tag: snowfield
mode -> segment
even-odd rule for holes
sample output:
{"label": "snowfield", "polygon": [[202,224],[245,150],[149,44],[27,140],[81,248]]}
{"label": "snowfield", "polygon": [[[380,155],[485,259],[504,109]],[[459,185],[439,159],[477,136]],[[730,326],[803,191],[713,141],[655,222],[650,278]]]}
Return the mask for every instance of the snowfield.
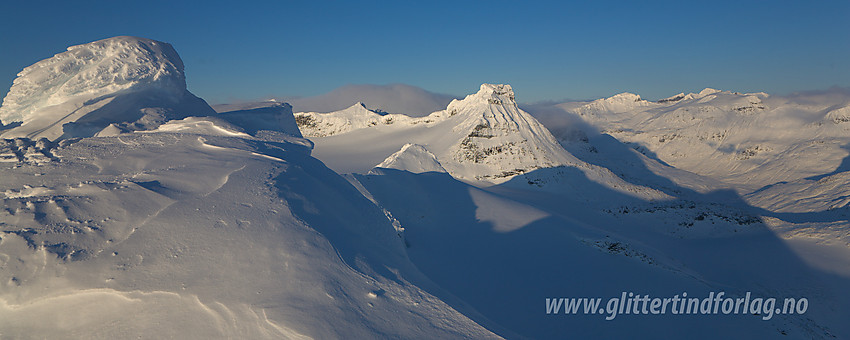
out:
{"label": "snowfield", "polygon": [[[850,231],[848,137],[850,95],[803,94],[785,97],[708,89],[651,103],[630,92],[593,101],[523,108],[510,85],[491,84],[428,115],[383,112],[356,101],[338,112],[294,112],[290,104],[275,101],[216,106],[216,111],[186,90],[182,61],[170,44],[142,38],[117,37],[77,46],[23,70],[0,106],[0,200],[0,337],[23,338],[469,339],[630,338],[758,338],[829,339],[849,337]],[[763,297],[808,298],[808,312],[797,315],[649,315],[622,315],[607,321],[604,313],[547,315],[546,297],[619,297],[622,291],[667,298],[684,292],[700,298],[718,290],[737,298],[748,292]],[[403,88],[414,108],[431,107],[443,97]]]}

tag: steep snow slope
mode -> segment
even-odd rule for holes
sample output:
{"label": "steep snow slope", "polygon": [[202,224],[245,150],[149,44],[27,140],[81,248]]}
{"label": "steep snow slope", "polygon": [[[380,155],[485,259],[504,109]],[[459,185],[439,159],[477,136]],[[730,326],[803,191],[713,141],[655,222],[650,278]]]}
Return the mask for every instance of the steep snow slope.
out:
{"label": "steep snow slope", "polygon": [[2,138],[23,137],[34,139],[43,137],[53,140],[64,137],[90,137],[113,122],[123,128],[133,130],[152,128],[170,119],[181,118],[191,115],[206,115],[214,112],[204,101],[187,92],[183,63],[170,44],[138,37],[115,37],[81,45],[69,47],[67,51],[41,61],[22,70],[0,106],[0,120],[4,125],[21,124],[2,133]]}

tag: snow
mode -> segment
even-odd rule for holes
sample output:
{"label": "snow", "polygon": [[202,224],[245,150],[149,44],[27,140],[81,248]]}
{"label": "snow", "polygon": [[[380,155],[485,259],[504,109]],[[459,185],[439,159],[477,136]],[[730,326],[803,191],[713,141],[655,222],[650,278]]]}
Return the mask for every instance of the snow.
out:
{"label": "snow", "polygon": [[850,106],[846,106],[832,110],[827,113],[825,118],[835,124],[842,124],[850,122]]}
{"label": "snow", "polygon": [[370,110],[361,102],[358,102],[353,105],[343,110],[325,114],[315,112],[299,113],[295,114],[296,120],[300,121],[299,127],[301,132],[305,135],[311,137],[319,137],[330,136],[345,133],[356,129],[360,129],[380,124],[387,125],[392,124],[400,120],[411,121],[411,118],[403,115],[394,114],[390,115],[382,115],[374,111]]}
{"label": "snow", "polygon": [[301,137],[301,133],[293,116],[291,105],[284,103],[276,103],[272,102],[265,106],[239,110],[234,110],[222,112],[213,116],[221,119],[241,127],[248,133],[255,133],[261,130],[270,130],[279,131],[297,137]]}
{"label": "snow", "polygon": [[[338,112],[292,112],[291,105],[275,101],[217,106],[218,113],[186,91],[179,58],[168,44],[140,38],[118,37],[76,47],[24,70],[1,108],[3,123],[21,122],[5,130],[0,143],[0,293],[0,334],[15,338],[407,338],[474,339],[523,338],[630,338],[689,333],[698,338],[847,338],[850,231],[848,197],[847,96],[745,94],[709,89],[652,103],[631,92],[588,102],[565,103],[547,108],[540,121],[518,105],[511,85],[482,83],[480,90],[423,117],[379,112],[360,102]],[[602,315],[545,315],[542,301],[552,297],[617,297],[623,290],[662,298],[685,292],[698,298],[719,290],[737,298],[746,292],[765,297],[808,297],[810,305],[806,315],[776,315],[766,322],[760,315],[712,316],[621,316],[610,322]],[[91,89],[63,80],[94,76]],[[124,67],[98,69],[85,60]]]}
{"label": "snow", "polygon": [[472,309],[447,294],[416,269],[407,258],[398,228],[386,214],[338,175],[310,156],[312,143],[299,137],[288,105],[271,107],[271,112],[240,111],[167,120],[151,128],[134,130],[113,122],[97,138],[65,139],[59,142],[22,138],[3,140],[3,149],[13,157],[2,164],[0,187],[5,208],[0,214],[0,326],[4,336],[31,337],[129,338],[134,337],[177,338],[377,338],[415,338],[423,334],[443,338],[500,338],[465,315],[480,318]]}
{"label": "snow", "polygon": [[[335,174],[307,155],[308,149],[284,140],[261,142],[245,134],[221,133],[227,129],[190,121],[165,124],[160,131],[87,139],[53,151],[62,162],[5,168],[2,184],[7,212],[0,216],[4,222],[0,257],[19,264],[2,270],[1,312],[13,316],[2,320],[4,334],[41,334],[50,337],[69,331],[84,337],[134,336],[158,323],[151,334],[166,337],[226,336],[276,338],[297,334],[320,338],[349,336],[370,337],[378,333],[410,338],[425,329],[442,337],[488,337],[493,335],[411,283],[397,284],[397,277],[428,286],[428,282],[405,261],[401,239],[386,216]],[[89,315],[114,326],[92,327],[92,321],[48,312],[74,309],[76,315]],[[331,211],[340,211],[339,218],[314,215],[311,211]],[[372,260],[395,269],[398,274],[385,274]],[[16,320],[44,319],[33,333],[31,321],[16,324]],[[431,325],[429,319],[443,319],[442,326]],[[381,292],[380,296],[369,298],[369,293]],[[26,243],[44,246],[32,249]]]}
{"label": "snow", "polygon": [[[16,337],[40,337],[51,338],[58,334],[89,335],[100,338],[123,338],[133,334],[142,334],[155,337],[167,337],[175,335],[174,330],[180,330],[181,334],[194,337],[219,337],[264,338],[280,337],[295,339],[309,339],[309,337],[271,322],[263,312],[244,308],[232,310],[220,304],[206,305],[195,296],[187,296],[164,291],[144,292],[124,292],[107,289],[92,289],[46,298],[27,305],[1,305],[0,310],[3,319],[0,323],[5,335]],[[52,320],[46,328],[43,320]],[[255,324],[257,327],[243,327],[247,324]],[[69,310],[86,312],[68,313]]]}
{"label": "snow", "polygon": [[642,100],[640,96],[632,93],[621,93],[608,98],[599,99],[583,105],[576,109],[576,112],[582,115],[594,115],[602,113],[622,113],[632,111],[638,108],[650,107],[654,106],[654,103]]}
{"label": "snow", "polygon": [[[729,233],[722,237],[698,229],[731,228],[736,223],[696,224],[687,239],[657,227],[659,223],[676,225],[675,213],[609,214],[598,210],[598,204],[564,199],[573,192],[545,196],[535,191],[493,187],[481,190],[440,173],[414,173],[386,169],[378,174],[354,175],[369,193],[403,225],[411,259],[427,275],[497,323],[519,334],[508,337],[552,338],[566,333],[580,337],[628,337],[663,328],[672,332],[697,330],[708,337],[728,335],[769,336],[781,329],[794,334],[820,334],[796,329],[811,327],[792,318],[758,324],[735,318],[689,318],[672,320],[661,318],[635,318],[612,324],[593,317],[575,316],[552,318],[538,317],[540,301],[534,299],[569,291],[570,296],[591,296],[630,289],[647,292],[687,291],[691,293],[720,288],[728,292],[767,286],[764,291],[793,291],[797,294],[842,294],[830,275],[811,270],[773,234],[760,225],[753,225],[748,233]],[[625,202],[624,196],[608,192],[608,201]],[[821,287],[807,292],[809,284],[814,282]],[[624,249],[611,252],[613,243]]]}
{"label": "snow", "polygon": [[190,117],[184,118],[186,119],[170,121],[160,126],[153,130],[143,132],[157,133],[155,132],[180,133],[184,132],[207,135],[220,136],[250,137],[251,136],[243,132],[237,131],[233,128],[220,123],[218,124],[208,118]]}
{"label": "snow", "polygon": [[818,179],[802,179],[790,182],[777,183],[747,195],[747,201],[756,206],[762,207],[771,211],[799,213],[810,212],[819,212],[850,207],[850,171],[845,171]]}
{"label": "snow", "polygon": [[698,93],[698,97],[703,97],[721,92],[720,90],[709,88],[705,88]]}
{"label": "snow", "polygon": [[[678,288],[693,284],[739,291],[760,287],[773,293],[840,296],[845,276],[833,277],[831,273],[844,271],[847,263],[839,258],[848,244],[843,170],[841,149],[805,155],[815,163],[829,161],[815,170],[785,158],[774,163],[782,169],[798,165],[805,175],[833,174],[801,183],[833,183],[816,189],[779,183],[753,194],[746,194],[793,173],[764,166],[741,177],[737,169],[711,161],[724,141],[743,141],[737,156],[754,158],[771,152],[787,140],[824,149],[842,146],[842,132],[831,122],[816,139],[832,134],[837,140],[818,144],[805,129],[818,129],[840,102],[809,104],[799,97],[794,100],[757,93],[744,94],[709,89],[671,101],[652,103],[630,93],[591,102],[559,104],[562,114],[579,117],[560,120],[554,153],[569,160],[562,165],[552,164],[508,177],[506,181],[474,181],[487,172],[461,172],[450,150],[471,135],[499,143],[524,130],[526,140],[547,148],[549,131],[532,136],[537,121],[509,108],[515,103],[512,87],[485,84],[480,91],[413,123],[357,127],[338,134],[311,138],[316,144],[314,155],[337,171],[365,173],[373,159],[395,159],[401,146],[413,143],[432,153],[448,173],[418,172],[416,166],[398,166],[353,176],[364,194],[385,209],[403,226],[408,251],[419,269],[491,319],[524,337],[545,338],[566,334],[619,337],[632,336],[639,328],[683,327],[716,337],[723,333],[713,324],[661,324],[647,327],[647,319],[627,326],[591,325],[594,320],[555,324],[524,317],[535,309],[527,291],[559,291],[545,282],[566,282],[570,279],[538,268],[557,268],[568,262],[569,275],[590,275],[586,282],[598,288],[602,281],[628,282],[631,287],[646,279],[647,291],[656,291],[665,281]],[[737,336],[748,331],[753,336],[771,336],[777,329],[800,338],[845,332],[828,311],[805,321],[785,318],[772,325],[727,325]],[[597,268],[611,268],[588,253],[566,254],[567,249],[583,252],[585,247],[609,254],[612,243],[626,248],[615,253],[639,267],[632,278],[625,267],[616,267],[617,278],[601,278]],[[734,175],[719,175],[684,166],[670,166],[674,161],[655,149],[667,145],[715,170],[736,171]],[[737,138],[699,139],[707,132],[741,129]],[[542,254],[543,240],[551,240],[559,255]],[[827,246],[807,245],[811,238],[838,240]],[[516,307],[509,312],[491,300],[494,295]],[[688,140],[688,135],[714,149],[705,153]],[[815,298],[830,308],[845,310],[848,305]],[[573,257],[592,263],[585,274]],[[675,278],[661,279],[657,270],[676,273]],[[495,163],[505,168],[514,162],[506,156]],[[489,130],[477,129],[478,123],[501,127]],[[765,124],[776,129],[766,133],[758,129]],[[525,271],[526,264],[535,263],[536,272]],[[810,327],[827,327],[828,331],[809,331]],[[570,285],[572,293],[583,285],[577,282]],[[811,217],[800,212],[825,212]],[[509,248],[510,259],[499,256]],[[819,287],[805,292],[813,284]]]}
{"label": "snow", "polygon": [[407,143],[400,150],[393,154],[375,167],[378,168],[383,168],[403,170],[415,173],[432,172],[446,172],[435,156],[423,146],[416,144]]}
{"label": "snow", "polygon": [[183,63],[170,44],[143,38],[121,36],[70,47],[66,51],[28,67],[19,73],[0,108],[0,121],[6,125],[19,122],[19,126],[3,132],[2,138],[23,137],[34,139],[45,137],[51,140],[63,138],[91,136],[112,123],[129,124],[131,129],[142,129],[153,127],[168,119],[212,113],[212,109],[203,101],[187,91]]}
{"label": "snow", "polygon": [[674,167],[734,185],[745,191],[750,191],[781,181],[793,181],[830,172],[835,169],[847,153],[842,147],[850,142],[847,138],[845,127],[835,122],[846,99],[833,99],[833,102],[823,101],[813,105],[801,98],[793,99],[759,93],[746,94],[710,89],[706,89],[695,95],[690,94],[677,101],[635,105],[627,109],[621,107],[605,108],[595,103],[613,101],[612,97],[584,105],[566,104],[559,105],[566,113],[580,116],[591,128],[583,128],[593,133],[607,134],[632,146],[650,157]]}

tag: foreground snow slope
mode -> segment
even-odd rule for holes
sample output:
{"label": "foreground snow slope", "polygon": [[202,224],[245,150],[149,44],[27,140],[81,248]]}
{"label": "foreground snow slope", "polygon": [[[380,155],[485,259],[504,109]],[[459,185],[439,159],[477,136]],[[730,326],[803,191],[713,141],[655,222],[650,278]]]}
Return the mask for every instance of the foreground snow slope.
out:
{"label": "foreground snow slope", "polygon": [[0,256],[2,263],[0,294],[0,328],[5,336],[107,338],[151,337],[326,338],[410,338],[428,334],[442,338],[495,336],[421,287],[440,292],[407,259],[401,237],[386,216],[345,181],[309,155],[309,142],[284,135],[261,140],[211,121],[189,119],[169,122],[155,131],[87,139],[50,149],[54,162],[6,162],[0,187],[6,209],[1,213]]}
{"label": "foreground snow slope", "polygon": [[407,257],[400,225],[344,179],[310,156],[312,142],[301,138],[289,105],[281,104],[215,113],[198,98],[200,113],[189,109],[180,60],[170,45],[141,38],[117,37],[79,46],[26,69],[16,81],[0,112],[6,126],[0,146],[0,195],[4,208],[0,213],[0,335],[16,338],[271,338],[417,338],[425,334],[439,338],[500,338],[490,330],[503,330],[421,274]]}
{"label": "foreground snow slope", "polygon": [[170,119],[181,118],[191,115],[206,115],[214,112],[205,102],[187,91],[183,63],[172,46],[166,43],[138,37],[114,37],[86,44],[69,47],[67,51],[29,66],[19,73],[0,108],[0,123],[15,127],[2,133],[2,138],[23,137],[34,139],[43,138],[51,139],[91,136],[112,123],[118,124],[125,130],[152,128]]}

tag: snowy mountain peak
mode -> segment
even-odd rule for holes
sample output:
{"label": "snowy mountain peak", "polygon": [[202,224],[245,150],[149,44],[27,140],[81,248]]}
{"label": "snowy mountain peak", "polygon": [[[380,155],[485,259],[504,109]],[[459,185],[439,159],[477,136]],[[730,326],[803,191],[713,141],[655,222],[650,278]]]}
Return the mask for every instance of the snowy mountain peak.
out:
{"label": "snowy mountain peak", "polygon": [[576,109],[577,112],[581,115],[595,115],[604,112],[622,113],[632,111],[637,108],[642,107],[647,107],[657,105],[656,103],[652,103],[642,99],[639,95],[627,92],[625,92],[609,97],[595,100]]}
{"label": "snowy mountain peak", "polygon": [[558,145],[556,140],[546,128],[530,115],[518,107],[515,101],[514,93],[510,85],[483,84],[478,92],[467,96],[462,100],[455,100],[450,103],[445,111],[453,124],[453,131],[459,135],[459,140],[444,153],[438,153],[443,166],[455,177],[465,179],[483,180],[497,183],[508,180],[515,175],[541,168],[563,165],[572,163],[575,159]]}
{"label": "snowy mountain peak", "polygon": [[482,127],[501,129],[508,131],[514,131],[527,130],[531,116],[519,109],[515,101],[514,93],[510,85],[500,84],[482,84],[478,92],[467,96],[461,100],[455,100],[450,103],[445,111],[449,117],[457,115],[464,118],[457,125],[456,129],[467,132],[476,129],[481,131]]}
{"label": "snowy mountain peak", "polygon": [[[20,126],[4,133],[4,137],[20,137],[57,139],[63,136],[90,136],[111,123],[138,123],[145,126],[172,118],[182,118],[189,114],[206,114],[214,112],[207,104],[187,92],[183,62],[170,44],[138,37],[119,36],[70,47],[66,51],[27,67],[19,73],[0,108],[0,121],[5,124],[20,122]],[[138,122],[143,116],[148,116],[147,120]]]}
{"label": "snowy mountain peak", "polygon": [[366,112],[375,114],[375,112],[367,108],[365,104],[362,102],[358,101],[354,105],[342,110],[344,111],[359,112],[366,113]]}
{"label": "snowy mountain peak", "polygon": [[448,111],[453,114],[455,114],[464,108],[482,105],[510,105],[516,107],[515,96],[513,91],[510,85],[502,84],[485,84],[487,83],[481,85],[480,89],[476,94],[467,95],[463,100],[453,100],[448,106]]}
{"label": "snowy mountain peak", "polygon": [[[333,112],[334,115],[343,116],[351,118],[368,119],[372,119],[381,115],[375,111],[370,109],[362,102],[359,101],[354,104],[346,108],[339,111]],[[329,115],[330,113],[326,114],[316,113],[322,115]]]}
{"label": "snowy mountain peak", "polygon": [[642,98],[638,95],[633,93],[625,92],[624,92],[605,99],[606,101],[611,102],[627,102],[625,103],[634,102],[638,102],[642,101]]}
{"label": "snowy mountain peak", "polygon": [[330,136],[344,133],[359,129],[378,126],[390,125],[400,121],[408,121],[413,119],[409,117],[399,114],[391,114],[379,113],[366,107],[362,102],[358,102],[353,105],[342,110],[328,113],[308,112],[301,112],[295,113],[295,119],[299,129],[304,136],[311,137],[317,137]]}
{"label": "snowy mountain peak", "polygon": [[485,84],[480,85],[480,90],[474,95],[481,96],[486,96],[504,98],[514,101],[514,93],[511,86],[506,84]]}
{"label": "snowy mountain peak", "polygon": [[673,96],[658,100],[658,103],[670,103],[677,102],[683,99],[686,97],[684,93],[680,91],[680,93]]}
{"label": "snowy mountain peak", "polygon": [[28,122],[35,119],[34,112],[48,106],[60,104],[79,98],[88,100],[120,92],[133,91],[145,88],[155,87],[175,96],[181,95],[186,86],[182,60],[170,44],[143,38],[120,36],[81,45],[71,46],[66,51],[27,67],[19,73],[0,108],[0,119],[5,125],[14,122]]}
{"label": "snowy mountain peak", "polygon": [[437,157],[423,146],[418,144],[407,143],[398,151],[389,156],[375,168],[382,168],[403,170],[415,173],[434,172],[447,172],[437,159]]}
{"label": "snowy mountain peak", "polygon": [[[537,169],[579,163],[577,159],[562,148],[548,130],[533,117],[517,106],[512,86],[503,84],[483,84],[478,92],[467,96],[461,100],[453,100],[445,110],[435,112],[428,116],[416,118],[398,114],[382,115],[366,109],[358,104],[341,111],[324,114],[312,112],[300,112],[295,114],[298,126],[304,136],[316,138],[335,136],[350,133],[358,140],[377,138],[369,144],[369,148],[377,148],[374,159],[372,154],[362,160],[373,159],[369,167],[383,159],[379,167],[390,167],[412,171],[437,171],[442,168],[456,178],[497,183],[506,181],[518,174],[526,173]],[[350,150],[345,145],[347,155],[363,153],[364,149]],[[320,141],[317,151],[320,155],[324,152]],[[427,145],[429,149],[425,150],[421,145]],[[401,148],[406,143],[414,143]]]}
{"label": "snowy mountain peak", "polygon": [[701,97],[707,96],[713,94],[721,92],[721,90],[719,90],[711,88],[706,88],[701,91],[700,91],[698,95]]}

